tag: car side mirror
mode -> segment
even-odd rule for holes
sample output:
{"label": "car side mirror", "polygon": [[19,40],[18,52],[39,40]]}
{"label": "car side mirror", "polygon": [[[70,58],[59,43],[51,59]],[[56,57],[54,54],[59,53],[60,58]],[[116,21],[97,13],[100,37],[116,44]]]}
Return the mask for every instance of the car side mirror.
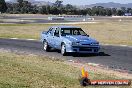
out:
{"label": "car side mirror", "polygon": [[59,34],[56,34],[56,37],[59,37]]}
{"label": "car side mirror", "polygon": [[47,32],[47,31],[43,31],[42,34],[48,33]]}
{"label": "car side mirror", "polygon": [[59,37],[59,33],[55,33],[54,36]]}

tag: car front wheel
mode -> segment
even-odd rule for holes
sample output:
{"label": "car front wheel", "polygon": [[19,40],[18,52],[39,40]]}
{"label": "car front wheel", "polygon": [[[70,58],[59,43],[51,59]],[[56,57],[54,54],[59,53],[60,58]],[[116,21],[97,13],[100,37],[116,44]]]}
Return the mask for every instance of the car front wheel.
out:
{"label": "car front wheel", "polygon": [[67,53],[66,52],[66,45],[64,44],[62,44],[61,49],[61,53],[64,57]]}
{"label": "car front wheel", "polygon": [[45,40],[43,43],[43,50],[48,51],[50,50],[50,48],[47,41]]}

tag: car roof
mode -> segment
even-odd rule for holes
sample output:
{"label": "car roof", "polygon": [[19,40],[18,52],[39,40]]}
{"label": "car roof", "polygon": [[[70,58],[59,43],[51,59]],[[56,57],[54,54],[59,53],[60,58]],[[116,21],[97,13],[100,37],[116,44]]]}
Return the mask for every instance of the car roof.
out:
{"label": "car roof", "polygon": [[70,26],[66,26],[60,25],[62,26],[52,26],[52,28],[79,28],[81,27]]}

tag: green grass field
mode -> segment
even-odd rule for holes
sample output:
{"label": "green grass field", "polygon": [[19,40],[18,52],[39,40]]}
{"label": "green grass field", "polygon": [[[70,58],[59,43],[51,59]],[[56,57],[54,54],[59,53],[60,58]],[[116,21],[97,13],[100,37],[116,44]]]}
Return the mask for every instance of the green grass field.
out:
{"label": "green grass field", "polygon": [[[82,28],[87,33],[92,37],[95,38],[102,43],[115,44],[119,44],[132,45],[132,23],[131,21],[129,22],[103,22],[92,24],[82,24],[78,25],[80,24],[72,25],[73,26],[77,26]],[[50,24],[0,24],[0,38],[20,38],[25,39],[29,38],[38,39],[39,41],[40,37],[40,33],[44,30],[47,31],[50,26],[53,26],[53,23],[52,25]]]}
{"label": "green grass field", "polygon": [[[47,57],[40,56],[34,55],[23,55],[11,53],[4,52],[0,52],[0,88],[82,88],[79,83],[80,68],[73,67],[64,63],[65,62],[55,59],[51,59]],[[101,73],[99,73],[89,72],[90,78],[91,79],[114,79],[118,77],[112,76],[105,75]],[[89,88],[132,88],[127,86],[125,87],[124,87],[118,86],[120,87],[112,86],[101,86],[97,87],[93,86],[87,87]]]}

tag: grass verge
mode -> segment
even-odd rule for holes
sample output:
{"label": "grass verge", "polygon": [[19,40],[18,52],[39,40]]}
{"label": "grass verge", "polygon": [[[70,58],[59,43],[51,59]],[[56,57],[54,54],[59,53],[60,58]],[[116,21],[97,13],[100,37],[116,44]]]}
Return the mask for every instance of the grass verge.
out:
{"label": "grass verge", "polygon": [[[80,72],[80,69],[71,66],[66,64],[62,61],[59,61],[55,59],[53,60],[52,58],[52,60],[47,57],[33,55],[20,55],[12,53],[1,53],[0,51],[0,88],[82,88],[80,85],[78,80]],[[98,73],[96,73],[90,72],[90,79],[114,79],[117,77],[113,76],[110,76]],[[108,87],[103,87],[96,87],[98,88],[131,88],[129,87]],[[87,88],[97,88],[95,87],[96,86],[91,87],[93,86]]]}

